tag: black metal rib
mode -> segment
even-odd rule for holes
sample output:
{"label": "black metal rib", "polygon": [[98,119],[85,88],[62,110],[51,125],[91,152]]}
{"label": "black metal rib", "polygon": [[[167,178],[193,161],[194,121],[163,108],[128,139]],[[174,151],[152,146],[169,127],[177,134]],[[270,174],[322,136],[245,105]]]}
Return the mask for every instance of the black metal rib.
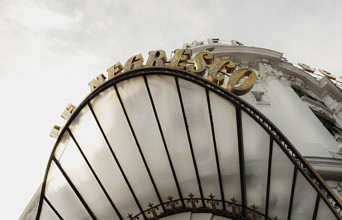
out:
{"label": "black metal rib", "polygon": [[[41,193],[40,192],[39,204],[37,212],[35,219],[35,220],[39,220],[40,218],[42,207],[43,199],[43,195],[45,195],[45,187],[46,183],[46,179],[44,176],[44,181],[43,181]],[[47,175],[46,173],[45,176]],[[47,171],[46,172],[47,174]]]}
{"label": "black metal rib", "polygon": [[52,159],[57,166],[58,168],[61,172],[68,183],[69,185],[72,189],[84,207],[87,211],[89,215],[90,215],[92,219],[96,219],[95,215],[93,213],[81,195],[64,170],[55,157],[52,158]]}
{"label": "black metal rib", "polygon": [[145,168],[147,171],[157,196],[159,201],[162,206],[163,211],[165,212],[166,210],[161,198],[160,194],[155,183],[152,175],[145,158],[138,140],[134,131],[133,127],[131,123],[127,112],[125,108],[124,104],[122,100],[119,92],[116,85],[114,85],[114,88],[116,92],[121,106],[124,113],[129,126],[132,134],[135,141],[141,157],[143,161]]}
{"label": "black metal rib", "polygon": [[43,198],[44,200],[53,211],[58,217],[58,218],[62,220],[63,218],[55,208],[46,197],[44,194]]}
{"label": "black metal rib", "polygon": [[172,172],[177,189],[178,193],[182,203],[182,206],[185,207],[185,205],[182,194],[174,167],[170,156],[166,142],[161,125],[159,119],[154,103],[153,99],[149,86],[146,76],[144,76],[144,79],[145,83],[153,110],[158,126],[161,136],[164,146],[165,151],[167,155],[168,159]]}
{"label": "black metal rib", "polygon": [[[67,127],[75,118],[87,103],[100,93],[114,84],[126,80],[136,77],[147,75],[163,75],[175,77],[175,76],[209,89],[209,90],[231,102],[239,106],[259,124],[266,131],[275,138],[275,143],[276,141],[292,162],[303,174],[307,181],[321,194],[322,198],[327,204],[329,208],[337,218],[341,218],[341,208],[342,206],[340,201],[332,191],[310,166],[298,152],[296,149],[282,133],[276,128],[274,124],[267,119],[257,110],[241,99],[218,87],[208,82],[206,79],[198,77],[193,74],[177,69],[161,68],[155,67],[151,68],[145,67],[145,68],[133,70],[117,76],[113,79],[105,83],[100,87],[89,95],[85,99],[79,106],[68,121],[65,127]],[[36,219],[39,219],[43,200],[43,196],[46,190],[46,183],[53,155],[65,131],[65,128],[61,130],[61,134],[57,139],[49,158],[45,172],[41,191]]]}
{"label": "black metal rib", "polygon": [[289,208],[288,213],[288,220],[290,220],[291,219],[292,207],[294,194],[295,188],[296,183],[297,171],[296,167],[294,167],[293,179],[291,193]]}
{"label": "black metal rib", "polygon": [[317,216],[318,209],[320,200],[320,196],[319,193],[317,193],[315,205],[314,209],[313,214],[312,220],[316,220]]}
{"label": "black metal rib", "polygon": [[112,207],[113,208],[120,219],[124,219],[123,218],[113,202],[105,188],[97,175],[95,171],[91,165],[83,151],[80,146],[76,139],[69,128],[68,126],[67,131],[73,140],[81,154],[86,163],[87,163],[88,167],[91,171],[97,182],[105,195],[110,203]]}
{"label": "black metal rib", "polygon": [[273,139],[270,135],[269,153],[268,166],[267,187],[266,190],[266,203],[265,212],[265,216],[268,216],[269,200],[270,189],[271,177],[271,171],[272,161],[273,145]]}
{"label": "black metal rib", "polygon": [[110,150],[112,156],[120,171],[131,193],[138,207],[144,218],[144,219],[148,219],[143,211],[142,207],[139,202],[129,181],[125,174],[121,165],[114,152],[102,127],[90,103],[88,106],[91,111],[96,122],[104,138],[109,150]]}
{"label": "black metal rib", "polygon": [[203,207],[206,207],[204,200],[203,192],[202,189],[197,165],[195,157],[190,135],[189,128],[186,117],[184,106],[180,89],[178,79],[179,78],[175,77],[175,80],[178,94],[182,112],[183,117],[187,134],[187,136],[191,153],[192,157],[192,159],[196,175],[196,177],[199,189]]}
{"label": "black metal rib", "polygon": [[209,95],[209,91],[210,90],[206,89],[206,95],[207,99],[208,109],[210,120],[212,135],[214,148],[216,163],[218,175],[220,189],[222,204],[223,204],[223,208],[224,212],[226,210],[224,193],[222,177],[221,175],[219,159],[218,154],[216,140],[214,126],[212,114],[211,107],[210,99]]}
{"label": "black metal rib", "polygon": [[236,106],[236,115],[238,143],[239,160],[240,176],[241,189],[242,207],[242,214],[245,218],[246,217],[246,213],[247,197],[246,188],[245,169],[244,150],[243,140],[242,121],[241,115],[241,111],[240,107]]}

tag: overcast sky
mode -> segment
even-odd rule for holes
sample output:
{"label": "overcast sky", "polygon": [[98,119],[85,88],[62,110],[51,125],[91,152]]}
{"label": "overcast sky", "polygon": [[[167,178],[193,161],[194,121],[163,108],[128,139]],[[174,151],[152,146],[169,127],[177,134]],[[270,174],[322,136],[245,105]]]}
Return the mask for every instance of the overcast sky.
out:
{"label": "overcast sky", "polygon": [[70,102],[76,106],[90,93],[87,83],[101,73],[106,73],[107,68],[119,61],[124,64],[130,56],[140,53],[146,58],[149,50],[162,49],[167,52],[182,47],[183,43],[190,43],[194,40],[204,40],[215,37],[228,41],[237,40],[249,46],[262,47],[282,52],[289,61],[302,62],[317,68],[322,68],[338,76],[342,76],[342,0],[325,1],[317,0],[296,1],[274,0],[261,1],[225,0],[198,1],[174,0],[153,1],[149,0],[106,0],[102,1],[76,0],[51,0],[47,1],[33,0],[20,1],[0,0],[0,91],[1,97],[0,120],[1,124],[0,131],[1,138],[0,169],[1,176],[0,199],[1,219],[17,219],[42,181],[49,156],[56,140],[48,136],[54,124],[63,126],[66,122],[59,116]]}

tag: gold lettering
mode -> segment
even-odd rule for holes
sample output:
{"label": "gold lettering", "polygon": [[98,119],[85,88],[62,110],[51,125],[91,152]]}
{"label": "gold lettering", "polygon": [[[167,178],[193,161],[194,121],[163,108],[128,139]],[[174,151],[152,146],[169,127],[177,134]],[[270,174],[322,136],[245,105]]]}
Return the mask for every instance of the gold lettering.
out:
{"label": "gold lettering", "polygon": [[226,60],[216,59],[210,67],[209,70],[208,79],[212,82],[218,85],[222,85],[222,84],[224,80],[224,74],[221,72],[227,73],[231,73],[235,70],[236,66],[237,65],[233,62],[229,60]]}
{"label": "gold lettering", "polygon": [[61,116],[63,119],[68,120],[69,120],[71,116],[76,108],[74,105],[70,104],[69,104],[65,110],[63,112]]}
{"label": "gold lettering", "polygon": [[163,66],[163,65],[167,60],[166,54],[164,50],[158,50],[156,51],[149,51],[149,56],[147,61],[145,65],[146,66]]}
{"label": "gold lettering", "polygon": [[255,72],[253,70],[249,69],[240,69],[236,71],[230,76],[227,87],[229,91],[237,95],[243,95],[247,93],[251,90],[254,85],[256,81],[257,76]]}
{"label": "gold lettering", "polygon": [[140,54],[133,56],[127,60],[127,62],[125,64],[124,68],[124,72],[128,72],[127,71],[143,67],[143,58],[141,54]]}
{"label": "gold lettering", "polygon": [[315,68],[311,68],[311,67],[307,65],[302,63],[298,63],[298,64],[302,69],[311,73],[315,72],[316,69]]}
{"label": "gold lettering", "polygon": [[122,73],[123,67],[121,63],[119,62],[109,68],[107,69],[108,75],[108,79],[112,79],[113,78],[117,75]]}
{"label": "gold lettering", "polygon": [[54,125],[52,130],[51,131],[49,136],[53,138],[58,138],[59,135],[62,129],[60,126],[56,125]]}
{"label": "gold lettering", "polygon": [[324,69],[319,69],[319,70],[322,74],[330,79],[335,80],[336,80],[336,77],[333,77],[330,72],[323,70]]}
{"label": "gold lettering", "polygon": [[101,85],[106,81],[106,77],[101,73],[96,79],[94,79],[90,82],[87,84],[90,86],[91,92],[93,91]]}
{"label": "gold lettering", "polygon": [[173,52],[175,53],[173,58],[172,59],[170,66],[170,67],[184,69],[186,68],[188,58],[189,59],[191,59],[192,51],[193,50],[187,49],[177,49]]}
{"label": "gold lettering", "polygon": [[209,65],[212,63],[214,55],[212,53],[208,52],[201,52],[197,53],[194,59],[194,65],[191,65],[187,67],[187,70],[200,76],[203,76],[205,73],[207,65]]}

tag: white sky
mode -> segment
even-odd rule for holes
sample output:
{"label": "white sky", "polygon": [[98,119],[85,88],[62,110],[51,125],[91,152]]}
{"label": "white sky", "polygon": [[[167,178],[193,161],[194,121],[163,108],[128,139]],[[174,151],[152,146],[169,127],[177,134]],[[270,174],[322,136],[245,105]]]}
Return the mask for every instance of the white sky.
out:
{"label": "white sky", "polygon": [[203,40],[214,37],[229,41],[233,39],[250,46],[262,47],[282,52],[287,59],[294,62],[302,62],[317,68],[322,68],[338,76],[342,75],[342,0],[323,1],[319,0],[292,1],[266,0],[262,1],[224,0],[198,1],[174,0],[153,1],[149,0],[109,0],[101,1],[79,0],[51,0],[47,1],[31,0],[22,1],[0,0],[0,98],[1,102],[0,115],[0,149],[0,171],[1,175],[0,190],[0,219],[17,219],[42,181],[49,156],[55,141],[49,134],[54,124],[63,126],[65,122],[59,115],[70,102],[76,106],[84,99],[89,92],[88,82],[101,73],[106,73],[107,68],[119,61],[123,64],[131,56],[141,52],[146,59],[149,50],[164,49],[168,55],[171,50],[182,47],[183,43],[190,43],[194,40]]}

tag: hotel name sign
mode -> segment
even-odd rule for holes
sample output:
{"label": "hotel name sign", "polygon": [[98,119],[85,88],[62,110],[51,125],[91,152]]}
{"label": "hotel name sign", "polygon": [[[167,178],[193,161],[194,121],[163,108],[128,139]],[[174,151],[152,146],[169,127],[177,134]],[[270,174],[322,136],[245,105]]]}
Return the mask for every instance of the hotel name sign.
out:
{"label": "hotel name sign", "polygon": [[[237,95],[242,95],[248,93],[252,88],[256,81],[257,77],[256,73],[251,69],[245,68],[241,69],[237,69],[237,64],[230,60],[224,59],[214,58],[214,54],[206,51],[199,52],[193,57],[191,49],[176,49],[173,56],[168,63],[165,51],[161,50],[149,51],[149,57],[144,65],[144,60],[141,54],[135,55],[129,58],[126,62],[124,66],[119,62],[107,69],[108,75],[108,80],[131,70],[147,67],[164,67],[184,70],[193,74],[201,77],[219,86],[220,86]],[[97,78],[93,80],[88,84],[92,92],[106,81],[106,77],[101,73]],[[192,58],[193,58],[193,62],[189,62]]]}

